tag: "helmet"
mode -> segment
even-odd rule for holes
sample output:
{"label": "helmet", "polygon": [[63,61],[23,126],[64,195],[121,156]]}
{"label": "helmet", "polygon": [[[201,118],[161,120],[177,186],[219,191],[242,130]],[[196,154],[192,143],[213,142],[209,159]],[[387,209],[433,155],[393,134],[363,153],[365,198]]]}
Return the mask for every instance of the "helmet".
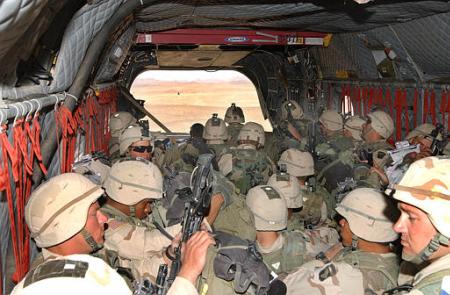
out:
{"label": "helmet", "polygon": [[427,213],[430,220],[438,231],[447,238],[450,238],[450,221],[449,217],[450,207],[450,159],[440,159],[436,157],[429,157],[417,161],[411,164],[411,165],[398,185],[394,186],[395,189],[394,198],[400,201],[414,206],[422,210]]}
{"label": "helmet", "polygon": [[121,111],[121,112],[114,113],[110,118],[109,124],[109,128],[111,132],[111,136],[114,137],[119,137],[122,131],[128,126],[137,122],[136,118],[131,114],[128,112]]}
{"label": "helmet", "polygon": [[84,175],[96,184],[101,185],[105,180],[109,172],[110,168],[109,164],[105,158],[97,157],[94,155],[89,154],[83,156],[76,162],[72,166],[72,171],[76,173]]}
{"label": "helmet", "polygon": [[389,212],[395,214],[396,207],[381,193],[371,188],[357,188],[346,195],[342,201],[337,205],[336,210],[338,213],[346,219],[353,234],[367,241],[384,243],[393,241],[397,239],[398,235],[393,229],[394,222],[386,216],[392,216]]}
{"label": "helmet", "polygon": [[31,195],[25,209],[25,218],[32,236],[35,240],[38,247],[44,248],[56,245],[67,240],[82,230],[85,225],[87,219],[89,207],[103,194],[103,190],[84,176],[76,173],[66,173],[54,177],[39,186]]}
{"label": "helmet", "polygon": [[115,201],[125,205],[132,206],[145,199],[161,199],[163,192],[163,177],[158,167],[152,163],[141,158],[133,159],[132,157],[115,163],[111,168],[110,172],[104,183],[105,190],[109,197]]}
{"label": "helmet", "polygon": [[228,139],[228,132],[225,123],[222,119],[218,118],[217,114],[213,114],[212,118],[208,119],[203,130],[203,138],[208,141],[208,143],[214,144],[215,142],[224,143],[222,142]]}
{"label": "helmet", "polygon": [[[407,134],[406,139],[407,140],[409,140],[415,137],[422,136],[431,136],[432,131],[435,130],[436,127],[433,125],[429,123],[425,123],[416,127],[416,128]],[[436,139],[440,141],[443,139],[441,133],[438,133]]]}
{"label": "helmet", "polygon": [[229,124],[232,123],[244,123],[245,121],[244,113],[243,112],[241,108],[236,106],[235,103],[232,103],[230,107],[226,110],[225,117],[225,122]]}
{"label": "helmet", "polygon": [[281,118],[282,120],[286,120],[289,118],[288,117],[289,112],[294,120],[299,120],[303,117],[304,113],[303,109],[302,108],[297,102],[292,100],[289,100],[282,103],[281,108]]}
{"label": "helmet", "polygon": [[338,131],[343,129],[343,119],[341,115],[335,111],[333,110],[325,110],[321,115],[319,118],[319,122],[328,130],[333,131]]}
{"label": "helmet", "polygon": [[287,208],[299,208],[303,206],[303,198],[301,194],[301,189],[297,179],[293,176],[286,173],[280,173],[278,174],[274,174],[268,179],[267,185],[271,186],[277,190],[285,199],[287,204]]}
{"label": "helmet", "polygon": [[276,190],[270,186],[264,185],[258,185],[249,190],[246,197],[246,203],[255,218],[255,229],[261,231],[280,231],[287,227],[287,209],[286,202]]}
{"label": "helmet", "polygon": [[36,294],[78,294],[82,293],[89,294],[132,294],[126,282],[117,272],[101,259],[90,255],[82,254],[74,254],[72,255],[64,256],[45,261],[29,272],[24,280],[19,283],[14,289],[11,294],[19,295]]}
{"label": "helmet", "polygon": [[362,126],[365,122],[361,117],[357,116],[352,116],[345,121],[344,126],[344,130],[346,130],[350,132],[353,138],[353,139],[361,141],[362,139],[361,135],[362,127]]}
{"label": "helmet", "polygon": [[290,148],[282,153],[278,162],[278,165],[286,164],[287,172],[291,175],[296,177],[305,176],[309,176],[314,174],[314,161],[312,155],[308,152],[303,152],[294,148]]}
{"label": "helmet", "polygon": [[265,140],[265,133],[263,128],[260,124],[253,122],[247,122],[241,129],[238,135],[237,139],[238,141],[245,140],[251,140],[257,142],[260,146],[264,146]]}
{"label": "helmet", "polygon": [[150,141],[152,139],[146,130],[144,130],[141,126],[137,125],[131,125],[126,128],[121,134],[119,138],[120,150],[120,155],[124,155],[129,147],[135,142],[140,141],[148,140]]}
{"label": "helmet", "polygon": [[376,111],[369,113],[367,116],[370,118],[372,127],[375,131],[385,139],[389,138],[392,134],[394,130],[394,123],[390,115],[383,111]]}

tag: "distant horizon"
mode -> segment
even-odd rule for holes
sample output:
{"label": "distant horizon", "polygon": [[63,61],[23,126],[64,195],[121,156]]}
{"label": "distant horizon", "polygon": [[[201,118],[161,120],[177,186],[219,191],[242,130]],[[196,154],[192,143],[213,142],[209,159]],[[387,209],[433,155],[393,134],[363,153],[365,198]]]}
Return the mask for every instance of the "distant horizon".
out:
{"label": "distant horizon", "polygon": [[[252,121],[262,124],[266,131],[272,131],[269,120],[264,120],[255,87],[247,77],[235,71],[219,71],[215,72],[195,71],[147,71],[138,76],[131,87],[131,92],[135,98],[144,100],[146,108],[172,131],[181,132],[188,132],[190,127],[194,123],[204,123],[216,112],[222,119],[227,108],[233,103],[242,108],[247,121]],[[150,122],[150,131],[161,131],[159,127]]]}

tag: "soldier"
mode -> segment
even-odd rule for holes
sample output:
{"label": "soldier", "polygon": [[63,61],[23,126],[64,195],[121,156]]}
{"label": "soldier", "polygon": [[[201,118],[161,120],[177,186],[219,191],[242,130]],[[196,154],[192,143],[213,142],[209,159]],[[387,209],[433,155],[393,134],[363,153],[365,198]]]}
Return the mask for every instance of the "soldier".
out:
{"label": "soldier", "polygon": [[450,231],[449,211],[450,207],[450,159],[440,159],[436,157],[429,157],[417,161],[412,164],[398,185],[394,186],[393,197],[399,201],[400,217],[394,225],[394,230],[401,234],[402,254],[403,259],[417,265],[423,262],[427,263],[426,267],[422,269],[415,275],[408,294],[448,294],[450,277],[450,249],[449,245]]}
{"label": "soldier", "polygon": [[[104,242],[104,225],[107,219],[99,209],[98,198],[103,194],[103,190],[84,176],[74,173],[66,173],[52,178],[35,189],[29,199],[25,209],[25,218],[31,234],[38,247],[42,248],[42,252],[34,261],[29,274],[19,284],[16,289],[17,294],[30,288],[30,293],[34,294],[34,282],[39,283],[41,273],[45,278],[49,276],[56,278],[70,276],[71,267],[62,269],[58,263],[60,271],[52,271],[44,266],[41,271],[37,273],[33,271],[40,265],[53,259],[61,259],[65,256],[76,254],[86,254],[93,253],[104,258],[106,262],[115,262],[111,267],[116,268],[119,261],[111,259],[101,249]],[[205,237],[205,233],[187,243],[182,268],[170,290],[184,290],[184,293],[171,293],[175,294],[198,294],[189,290],[195,289],[190,278],[197,277],[203,267],[207,246],[213,243],[211,237]],[[119,279],[115,279],[116,283],[110,286],[121,290],[123,286]],[[74,289],[66,288],[65,293],[80,292],[78,288]],[[95,280],[107,276],[103,271],[108,271],[103,267],[102,275],[95,276]],[[41,288],[37,284],[35,288]],[[115,276],[111,274],[111,279]]]}
{"label": "soldier", "polygon": [[280,154],[288,148],[295,148],[301,150],[306,150],[308,135],[308,125],[311,124],[309,120],[304,119],[304,112],[301,106],[296,101],[288,100],[281,104],[281,112],[280,125],[274,131],[272,137],[268,137],[268,144],[266,145],[265,150],[269,157],[274,161],[278,161]]}
{"label": "soldier", "polygon": [[[144,274],[156,277],[159,265],[170,262],[166,253],[172,250],[170,239],[159,231],[154,224],[145,220],[152,210],[152,202],[157,199],[161,199],[163,192],[162,188],[163,182],[162,175],[156,165],[143,159],[123,159],[113,165],[104,184],[107,197],[106,203],[102,206],[101,211],[108,219],[108,228],[105,232],[105,245],[109,251],[115,251],[123,264],[128,263],[142,275]],[[180,225],[175,225],[165,229],[170,235],[174,236],[181,231]]]}
{"label": "soldier", "polygon": [[[181,172],[192,172],[195,166],[198,157],[200,153],[210,152],[203,137],[204,126],[200,123],[196,123],[191,126],[190,131],[190,138],[183,144],[179,146],[174,146],[170,149],[166,150],[164,162],[164,167],[165,167],[172,171]],[[167,172],[165,169],[162,169],[166,177]]]}
{"label": "soldier", "polygon": [[283,231],[287,225],[287,211],[286,202],[279,192],[270,186],[264,185],[259,185],[249,190],[246,200],[247,205],[253,213],[255,219],[256,237],[256,245],[258,250],[262,254],[264,262],[277,274],[287,274],[307,261],[311,260],[320,252],[328,249],[329,245],[314,237],[302,232],[292,231]]}
{"label": "soldier", "polygon": [[365,120],[358,116],[351,116],[346,121],[345,119],[343,135],[353,140],[353,146],[355,147],[363,140],[361,136],[363,124],[365,123]]}
{"label": "soldier", "polygon": [[228,124],[227,128],[227,132],[229,136],[228,140],[228,144],[231,146],[236,146],[237,144],[237,138],[239,133],[242,128],[245,121],[244,113],[243,112],[241,108],[235,105],[235,103],[232,103],[230,107],[226,110],[225,116],[225,120],[224,121]]}
{"label": "soldier", "polygon": [[334,247],[324,255],[319,255],[321,260],[314,260],[305,264],[295,272],[283,279],[287,286],[288,294],[330,294],[379,294],[386,290],[396,286],[399,267],[398,257],[393,252],[389,243],[397,239],[397,234],[393,231],[391,218],[398,214],[395,205],[374,189],[364,188],[358,188],[348,194],[338,206],[336,210],[343,217],[338,221],[341,227],[340,234],[344,248],[338,251],[338,247]]}
{"label": "soldier", "polygon": [[443,134],[440,132],[439,127],[428,123],[426,123],[416,127],[415,129],[408,133],[405,139],[411,144],[420,144],[420,153],[416,153],[408,155],[408,157],[413,158],[417,160],[430,156],[434,156],[438,155],[442,153],[444,148],[443,145]]}
{"label": "soldier", "polygon": [[294,149],[289,149],[283,152],[278,163],[278,166],[285,165],[288,173],[293,176],[296,177],[301,189],[301,193],[303,201],[303,208],[295,217],[290,225],[290,229],[299,229],[319,227],[329,220],[326,218],[334,216],[333,211],[335,206],[335,202],[330,195],[320,184],[314,183],[314,162],[312,156],[309,152],[304,152]]}
{"label": "soldier", "polygon": [[264,146],[265,140],[265,135],[263,127],[259,124],[254,122],[247,122],[241,130],[238,137],[238,145],[236,148],[232,147],[223,154],[221,156],[218,163],[220,171],[230,180],[234,183],[237,193],[245,195],[250,188],[262,183],[266,183],[270,176],[275,171],[275,167],[271,160],[260,150]]}
{"label": "soldier", "polygon": [[226,142],[228,139],[228,132],[225,123],[222,119],[218,118],[217,114],[213,114],[212,118],[208,119],[205,125],[203,132],[203,137],[206,141],[207,146],[215,152],[213,153],[217,156],[221,155],[224,150],[227,146]]}
{"label": "soldier", "polygon": [[109,154],[111,161],[116,159],[120,157],[120,153],[119,140],[120,135],[124,129],[133,124],[137,123],[136,118],[128,112],[122,112],[118,112],[114,114],[110,117],[109,125],[110,133],[111,131],[111,136],[109,144]]}
{"label": "soldier", "polygon": [[366,185],[375,188],[380,189],[383,184],[383,176],[385,165],[385,161],[379,161],[378,153],[384,154],[393,148],[386,140],[391,136],[394,130],[394,124],[392,119],[389,114],[379,110],[371,112],[367,116],[367,120],[363,127],[362,134],[363,142],[357,149],[355,153],[359,160],[369,166],[370,168],[366,174],[356,177],[363,181]]}
{"label": "soldier", "polygon": [[122,132],[119,138],[120,146],[120,155],[123,157],[131,157],[135,158],[139,157],[150,161],[152,158],[152,151],[153,147],[151,142],[152,138],[150,136],[149,131],[145,129],[138,125],[130,125]]}
{"label": "soldier", "polygon": [[316,165],[316,171],[321,172],[323,168],[334,160],[337,159],[340,152],[345,151],[352,148],[353,144],[351,140],[343,135],[343,119],[340,114],[333,110],[325,110],[319,118],[319,124],[321,132],[322,138],[320,143],[316,147],[317,162]]}

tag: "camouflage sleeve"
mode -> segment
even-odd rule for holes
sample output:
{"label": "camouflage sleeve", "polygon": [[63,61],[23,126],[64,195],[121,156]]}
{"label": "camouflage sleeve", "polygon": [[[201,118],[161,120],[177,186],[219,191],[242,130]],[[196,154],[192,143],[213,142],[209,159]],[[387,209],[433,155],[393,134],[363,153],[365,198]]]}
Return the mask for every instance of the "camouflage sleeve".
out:
{"label": "camouflage sleeve", "polygon": [[165,152],[164,159],[164,163],[168,165],[169,165],[181,158],[181,155],[180,150],[178,146],[173,146],[173,147],[169,149]]}
{"label": "camouflage sleeve", "polygon": [[357,269],[346,263],[341,262],[324,264],[322,261],[314,260],[304,264],[298,269],[287,276],[283,281],[286,284],[289,294],[328,295],[349,294],[360,295],[364,295],[363,280],[361,272]]}
{"label": "camouflage sleeve", "polygon": [[155,282],[158,274],[158,270],[160,265],[165,263],[163,256],[163,251],[159,251],[161,252],[156,253],[152,256],[145,259],[121,260],[120,265],[124,267],[130,268],[135,278],[140,280],[147,279],[153,282]]}
{"label": "camouflage sleeve", "polygon": [[[146,259],[154,255],[162,250],[169,245],[170,245],[171,241],[156,229],[151,229],[141,226],[137,226],[113,220],[109,222],[108,230],[105,233],[105,248],[112,250],[117,251],[119,256],[128,259]],[[173,236],[179,233],[182,227],[178,224],[167,228],[166,231]]]}
{"label": "camouflage sleeve", "polygon": [[219,162],[218,160],[218,165],[221,173],[226,176],[231,172],[233,167],[232,162],[232,154],[225,154],[221,156]]}
{"label": "camouflage sleeve", "polygon": [[191,282],[186,279],[182,277],[177,276],[175,280],[172,285],[168,291],[167,295],[197,295],[198,293],[195,287]]}

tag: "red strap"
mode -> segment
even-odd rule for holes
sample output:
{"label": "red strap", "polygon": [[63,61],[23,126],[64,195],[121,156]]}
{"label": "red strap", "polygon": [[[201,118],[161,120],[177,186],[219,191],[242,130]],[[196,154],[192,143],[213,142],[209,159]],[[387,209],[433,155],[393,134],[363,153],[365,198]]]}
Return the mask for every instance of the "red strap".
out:
{"label": "red strap", "polygon": [[388,88],[386,90],[385,97],[385,101],[384,105],[389,107],[389,113],[391,117],[394,117],[394,113],[393,106],[391,90],[392,89]]}
{"label": "red strap", "polygon": [[364,103],[364,107],[363,114],[365,116],[369,113],[368,100],[368,88],[366,87],[365,86],[362,90],[361,99]]}
{"label": "red strap", "polygon": [[9,215],[11,236],[13,251],[14,258],[16,266],[16,270],[13,277],[16,281],[18,277],[21,277],[25,274],[21,274],[21,260],[17,236],[16,222],[16,218],[14,212],[14,199],[11,185],[11,181],[9,171],[9,161],[11,164],[11,168],[13,176],[15,183],[18,179],[18,165],[17,154],[8,139],[7,134],[4,130],[6,130],[6,125],[4,125],[0,128],[4,129],[0,133],[0,141],[2,149],[2,153],[3,171],[6,184],[5,186],[6,190],[6,199],[7,197]]}
{"label": "red strap", "polygon": [[430,104],[429,111],[431,115],[432,119],[433,126],[434,125],[436,125],[436,96],[435,91],[433,88],[431,91],[430,100]]}
{"label": "red strap", "polygon": [[406,134],[408,134],[410,130],[409,110],[409,109],[407,97],[407,90],[405,89],[403,89],[402,102],[403,109],[405,116],[405,130]]}
{"label": "red strap", "polygon": [[372,87],[369,89],[368,100],[368,112],[367,110],[368,114],[371,110],[373,105],[374,97],[374,89]]}
{"label": "red strap", "polygon": [[353,88],[353,97],[354,107],[355,113],[359,115],[359,114],[363,113],[361,111],[361,91],[359,86],[357,86]]}
{"label": "red strap", "polygon": [[415,129],[417,126],[417,121],[418,107],[419,93],[418,89],[415,89],[414,92],[413,112],[413,125]]}

